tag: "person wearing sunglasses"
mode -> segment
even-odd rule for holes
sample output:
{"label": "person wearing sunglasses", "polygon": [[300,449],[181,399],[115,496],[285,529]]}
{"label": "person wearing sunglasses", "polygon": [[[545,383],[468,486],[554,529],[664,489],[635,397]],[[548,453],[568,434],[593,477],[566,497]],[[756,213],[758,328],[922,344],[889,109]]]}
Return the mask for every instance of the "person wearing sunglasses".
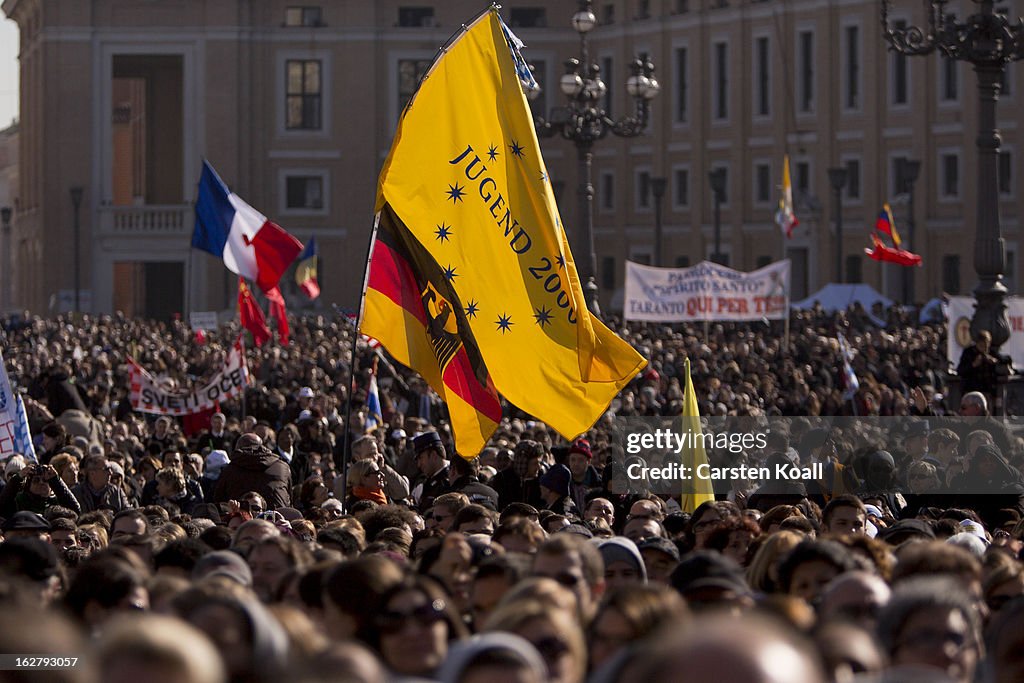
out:
{"label": "person wearing sunglasses", "polygon": [[435,671],[446,659],[450,642],[469,636],[466,627],[453,609],[450,599],[436,582],[425,576],[408,576],[383,595],[365,639],[380,655],[388,669],[396,676],[412,676],[432,678]]}
{"label": "person wearing sunglasses", "polygon": [[583,632],[579,624],[570,611],[558,608],[538,600],[527,599],[514,601],[505,600],[485,623],[484,632],[507,632],[524,638],[533,645],[547,666],[547,680],[551,683],[581,683],[586,673],[587,655]]}
{"label": "person wearing sunglasses", "polygon": [[369,500],[381,505],[386,505],[389,501],[384,491],[385,475],[375,460],[362,460],[352,463],[349,469],[349,475],[350,493],[347,505],[350,509],[357,502],[363,500]]}

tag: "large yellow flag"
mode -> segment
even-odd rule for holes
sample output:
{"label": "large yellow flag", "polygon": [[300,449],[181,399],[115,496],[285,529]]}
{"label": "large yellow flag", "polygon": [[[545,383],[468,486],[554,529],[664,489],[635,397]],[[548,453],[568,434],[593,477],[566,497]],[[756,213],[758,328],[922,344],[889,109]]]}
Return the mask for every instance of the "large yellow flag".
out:
{"label": "large yellow flag", "polygon": [[468,26],[433,65],[404,114],[379,180],[376,210],[421,248],[443,275],[445,288],[430,288],[431,321],[443,315],[446,329],[480,357],[473,370],[484,386],[491,383],[511,403],[549,424],[569,439],[589,429],[619,391],[646,363],[630,346],[588,313],[517,71],[523,64],[496,11],[492,9]]}
{"label": "large yellow flag", "polygon": [[[697,438],[702,434],[699,410],[690,372],[690,361],[685,359],[686,388],[684,394],[681,431],[682,435],[693,434],[690,443],[696,444],[682,453],[683,465],[689,468],[689,472],[696,473],[698,465],[708,463],[706,452],[701,438]],[[692,514],[703,502],[715,500],[711,480],[694,477],[684,487],[682,494],[681,507],[683,511]]]}

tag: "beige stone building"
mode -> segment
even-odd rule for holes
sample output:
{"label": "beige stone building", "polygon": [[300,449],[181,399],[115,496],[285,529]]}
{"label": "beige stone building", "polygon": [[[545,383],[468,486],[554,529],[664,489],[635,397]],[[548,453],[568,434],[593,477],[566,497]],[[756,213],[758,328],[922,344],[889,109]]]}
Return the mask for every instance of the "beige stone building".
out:
{"label": "beige stone building", "polygon": [[[203,158],[208,158],[238,195],[304,241],[314,234],[320,247],[321,304],[357,307],[378,173],[403,105],[440,45],[484,4],[474,0],[5,0],[0,7],[20,28],[21,99],[18,180],[10,250],[0,253],[0,267],[12,274],[8,305],[40,311],[74,308],[76,288],[81,309],[165,317],[181,311],[233,309],[235,281],[216,258],[190,249],[195,193]],[[846,281],[865,281],[899,299],[901,273],[862,256],[881,203],[890,200],[905,238],[908,206],[896,168],[903,157],[922,161],[916,186],[913,247],[925,260],[914,273],[917,299],[972,289],[976,112],[975,80],[968,66],[931,58],[901,59],[885,51],[874,0],[596,0],[591,50],[609,87],[607,105],[614,117],[630,111],[624,85],[633,55],[644,52],[654,60],[662,87],[647,135],[626,141],[610,136],[596,145],[594,172],[598,279],[606,306],[622,286],[624,259],[651,260],[655,248],[651,177],[665,177],[663,264],[694,264],[714,251],[713,204],[706,174],[717,167],[727,169],[727,197],[722,207],[721,249],[732,265],[746,270],[787,255],[794,262],[794,298],[835,279],[837,245],[827,168],[841,166],[850,171],[843,199],[844,233],[842,260]],[[578,38],[568,23],[578,4],[570,0],[508,0],[501,11],[525,41],[545,92],[533,105],[539,110],[563,103],[557,86],[564,60],[578,53]],[[1017,190],[1024,87],[1014,67],[998,112],[1004,141],[1000,184],[1009,287],[1016,291],[1021,193]],[[571,143],[553,137],[542,145],[570,234],[575,224],[576,155]],[[773,222],[785,153],[790,155],[800,224],[792,240],[784,240]],[[896,17],[921,24],[920,3],[896,3],[909,8]],[[305,304],[295,287],[284,287],[292,308]],[[81,188],[76,250],[74,188]]]}

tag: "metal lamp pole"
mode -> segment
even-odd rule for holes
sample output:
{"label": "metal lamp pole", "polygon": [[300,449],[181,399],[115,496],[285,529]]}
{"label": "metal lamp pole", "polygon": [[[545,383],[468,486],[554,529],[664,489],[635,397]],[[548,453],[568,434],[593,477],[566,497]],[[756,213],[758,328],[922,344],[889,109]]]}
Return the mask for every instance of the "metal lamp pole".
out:
{"label": "metal lamp pole", "polygon": [[549,118],[535,116],[535,125],[539,137],[551,137],[557,134],[575,144],[577,151],[579,179],[579,229],[574,231],[574,252],[589,311],[599,316],[596,256],[593,233],[593,206],[594,190],[592,178],[593,144],[610,133],[622,137],[634,137],[643,133],[649,118],[649,101],[660,92],[660,85],[653,76],[654,66],[650,60],[636,59],[632,66],[633,73],[626,81],[626,90],[636,103],[633,115],[612,120],[601,105],[608,88],[601,78],[599,65],[590,62],[587,35],[598,23],[590,0],[578,0],[578,9],[572,19],[572,27],[579,33],[581,57],[566,60],[566,73],[561,77],[560,88],[569,100],[567,106],[553,108]]}
{"label": "metal lamp pole", "polygon": [[843,272],[843,222],[842,199],[842,191],[848,180],[847,168],[837,167],[828,169],[829,180],[834,193],[834,205],[836,232],[836,261],[835,272],[836,282],[842,284],[845,280]]}
{"label": "metal lamp pole", "polygon": [[663,267],[663,235],[662,212],[662,202],[666,188],[667,180],[662,177],[655,177],[650,180],[651,191],[655,202],[655,254],[654,265],[658,267]]}
{"label": "metal lamp pole", "polygon": [[726,170],[723,168],[720,168],[709,171],[708,176],[710,185],[714,195],[714,249],[711,260],[717,264],[724,265],[721,250],[721,205],[725,189],[726,179]]}
{"label": "metal lamp pole", "polygon": [[[907,229],[906,250],[914,252],[915,221],[914,186],[919,176],[921,161],[903,159],[901,162],[904,187],[900,189],[908,195],[908,213],[906,223]],[[903,268],[903,298],[906,305],[913,305],[915,300],[915,293],[914,272],[912,268]]]}
{"label": "metal lamp pole", "polygon": [[70,193],[73,206],[73,241],[74,261],[73,266],[74,288],[74,309],[77,314],[81,311],[80,304],[80,296],[81,292],[80,281],[80,209],[83,193],[83,189],[80,185],[70,188]]}
{"label": "metal lamp pole", "polygon": [[881,18],[884,35],[892,50],[905,55],[925,55],[937,50],[947,57],[972,64],[978,79],[979,105],[977,208],[974,265],[979,281],[974,291],[976,305],[970,328],[973,336],[984,330],[991,332],[993,348],[997,350],[1009,337],[1010,331],[1005,311],[1007,290],[1002,281],[1005,265],[1005,246],[1000,227],[998,188],[998,155],[1000,139],[996,125],[995,111],[1003,76],[1009,63],[1024,59],[1024,27],[1019,20],[1013,21],[1005,15],[996,13],[994,0],[972,0],[978,11],[961,22],[944,10],[948,0],[926,0],[927,27],[891,28],[888,18],[892,0],[881,0]]}

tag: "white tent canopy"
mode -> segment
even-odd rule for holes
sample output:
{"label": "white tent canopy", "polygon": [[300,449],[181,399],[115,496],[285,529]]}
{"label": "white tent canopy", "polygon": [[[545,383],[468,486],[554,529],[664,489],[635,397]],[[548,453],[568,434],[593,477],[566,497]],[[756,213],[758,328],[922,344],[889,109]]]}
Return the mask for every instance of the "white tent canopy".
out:
{"label": "white tent canopy", "polygon": [[794,302],[790,306],[799,309],[812,309],[816,303],[820,303],[825,312],[845,311],[855,303],[860,303],[869,314],[874,303],[880,303],[885,309],[893,305],[893,301],[879,293],[867,284],[847,284],[829,283],[819,291],[800,301]]}

